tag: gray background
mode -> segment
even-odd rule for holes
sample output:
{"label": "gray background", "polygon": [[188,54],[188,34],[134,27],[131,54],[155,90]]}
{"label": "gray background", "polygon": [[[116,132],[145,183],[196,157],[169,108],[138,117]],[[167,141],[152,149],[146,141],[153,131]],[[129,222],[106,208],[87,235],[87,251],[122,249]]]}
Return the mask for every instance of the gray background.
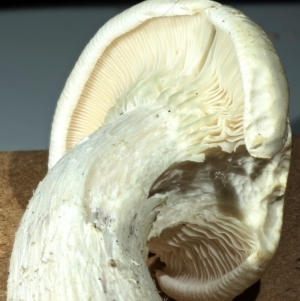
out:
{"label": "gray background", "polygon": [[[44,8],[10,9],[0,10],[0,147],[0,151],[48,149],[49,139],[52,119],[57,101],[64,86],[65,82],[82,50],[100,27],[109,19],[126,8],[127,6],[116,5],[112,6],[53,8]],[[241,10],[261,26],[270,36],[286,70],[291,90],[290,112],[293,134],[300,134],[300,106],[298,100],[300,96],[300,83],[298,82],[300,66],[299,54],[300,50],[300,5],[294,4],[257,4],[234,4],[233,6]]]}

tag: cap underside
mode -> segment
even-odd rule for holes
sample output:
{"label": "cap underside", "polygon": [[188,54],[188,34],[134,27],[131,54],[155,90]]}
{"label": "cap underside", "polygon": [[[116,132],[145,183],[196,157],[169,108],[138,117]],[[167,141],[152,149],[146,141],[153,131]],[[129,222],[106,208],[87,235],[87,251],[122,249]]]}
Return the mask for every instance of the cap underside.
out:
{"label": "cap underside", "polygon": [[[189,119],[202,120],[202,129],[206,129],[207,123],[213,123],[216,127],[214,136],[205,138],[219,142],[224,141],[225,136],[237,146],[244,143],[242,123],[243,111],[243,91],[238,64],[232,42],[226,33],[215,28],[203,13],[199,13],[189,16],[163,17],[150,19],[131,31],[120,36],[109,45],[97,62],[95,67],[83,90],[73,114],[66,139],[66,150],[72,149],[82,138],[91,134],[104,124],[111,122],[121,114],[141,104],[153,102],[160,102],[162,106],[175,104],[182,112],[189,111]],[[233,147],[223,145],[223,150],[232,151]],[[205,116],[212,116],[215,112],[215,119],[205,120]],[[225,115],[220,125],[219,113]],[[224,113],[224,106],[230,106],[229,110]]]}

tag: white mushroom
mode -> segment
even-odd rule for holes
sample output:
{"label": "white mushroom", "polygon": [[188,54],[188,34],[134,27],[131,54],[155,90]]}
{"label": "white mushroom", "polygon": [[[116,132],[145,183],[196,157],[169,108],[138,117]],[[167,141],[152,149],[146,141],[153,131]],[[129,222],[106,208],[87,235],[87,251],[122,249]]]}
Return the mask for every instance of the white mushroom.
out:
{"label": "white mushroom", "polygon": [[288,119],[288,88],[284,73],[276,52],[263,31],[240,12],[212,1],[201,0],[171,1],[154,0],[141,3],[110,20],[96,35],[82,54],[68,81],[57,106],[52,131],[48,174],[38,187],[28,206],[17,233],[11,260],[8,288],[8,300],[161,300],[146,265],[149,251],[156,254],[166,266],[155,273],[161,290],[176,300],[230,300],[260,278],[277,248],[282,222],[283,201],[290,159],[291,134]]}

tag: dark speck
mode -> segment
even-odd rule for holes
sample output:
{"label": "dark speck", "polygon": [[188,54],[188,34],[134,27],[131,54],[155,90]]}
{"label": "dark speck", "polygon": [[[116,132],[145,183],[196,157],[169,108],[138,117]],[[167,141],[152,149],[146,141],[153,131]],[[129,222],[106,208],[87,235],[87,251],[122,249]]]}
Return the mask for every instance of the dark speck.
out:
{"label": "dark speck", "polygon": [[109,265],[112,267],[117,267],[117,264],[114,259],[110,259],[109,261]]}

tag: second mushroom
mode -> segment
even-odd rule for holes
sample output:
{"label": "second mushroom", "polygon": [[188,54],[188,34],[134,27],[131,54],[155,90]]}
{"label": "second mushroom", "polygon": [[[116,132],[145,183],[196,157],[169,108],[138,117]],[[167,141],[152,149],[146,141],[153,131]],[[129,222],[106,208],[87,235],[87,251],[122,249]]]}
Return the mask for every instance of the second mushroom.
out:
{"label": "second mushroom", "polygon": [[276,250],[280,237],[284,196],[289,166],[291,135],[288,119],[288,86],[279,58],[265,33],[254,23],[237,10],[211,1],[199,0],[172,1],[153,0],[141,3],[115,17],[100,29],[84,51],[69,78],[58,104],[52,128],[48,174],[35,191],[22,220],[17,233],[11,260],[7,300],[119,300],[162,300],[146,265],[149,252],[157,255],[164,266],[156,272],[155,277],[161,291],[178,301],[205,300],[231,300],[260,278]]}

